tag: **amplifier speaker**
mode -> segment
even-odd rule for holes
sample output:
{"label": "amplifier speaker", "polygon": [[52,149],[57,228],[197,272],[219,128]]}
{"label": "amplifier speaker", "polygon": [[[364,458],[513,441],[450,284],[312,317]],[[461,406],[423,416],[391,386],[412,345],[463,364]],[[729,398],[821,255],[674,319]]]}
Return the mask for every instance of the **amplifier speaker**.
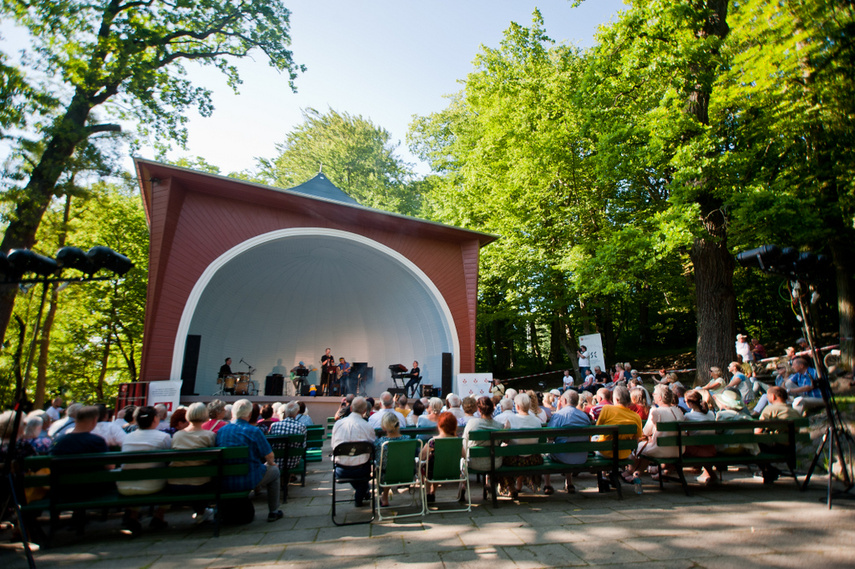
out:
{"label": "amplifier speaker", "polygon": [[284,380],[284,376],[280,374],[273,374],[267,376],[265,380],[265,387],[264,392],[265,396],[279,396],[283,394]]}
{"label": "amplifier speaker", "polygon": [[304,397],[309,395],[310,391],[310,387],[309,385],[304,383],[301,387],[301,391],[300,395]]}
{"label": "amplifier speaker", "polygon": [[421,387],[421,397],[425,397],[430,398],[434,396],[434,386],[429,384],[423,384],[419,387]]}
{"label": "amplifier speaker", "polygon": [[182,383],[181,390],[181,395],[197,395],[195,392],[195,384],[197,373],[198,361],[201,339],[201,335],[188,335],[186,339],[184,355],[181,374]]}
{"label": "amplifier speaker", "polygon": [[443,394],[448,394],[452,393],[452,385],[453,353],[442,353],[442,374],[441,389]]}

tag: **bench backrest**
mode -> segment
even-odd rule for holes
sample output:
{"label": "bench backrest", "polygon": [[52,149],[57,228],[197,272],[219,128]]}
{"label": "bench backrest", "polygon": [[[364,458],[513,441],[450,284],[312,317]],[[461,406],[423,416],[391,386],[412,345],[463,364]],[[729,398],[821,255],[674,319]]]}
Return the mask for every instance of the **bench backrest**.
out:
{"label": "bench backrest", "polygon": [[[23,481],[24,487],[47,486],[60,486],[67,488],[76,486],[142,480],[158,480],[236,475],[246,474],[249,468],[246,462],[249,452],[247,447],[233,447],[223,448],[211,448],[188,450],[170,450],[122,452],[33,457],[28,457],[24,462],[25,469],[32,472],[45,468],[50,468],[50,475],[25,474]],[[144,468],[120,469],[122,465],[150,464],[167,465]],[[198,464],[172,466],[173,462]]]}
{"label": "bench backrest", "polygon": [[[470,458],[513,456],[522,455],[556,453],[599,452],[617,452],[623,450],[633,450],[638,446],[634,436],[637,431],[636,425],[604,425],[597,426],[569,428],[563,427],[557,428],[545,427],[541,429],[475,430],[468,434],[469,440],[485,442],[483,446],[470,447],[469,453]],[[529,440],[537,438],[537,443],[501,445],[514,440]],[[571,439],[564,442],[554,442],[558,439]]]}
{"label": "bench backrest", "polygon": [[[773,420],[763,421],[743,420],[721,421],[697,421],[662,422],[657,424],[657,429],[661,432],[673,432],[673,435],[658,436],[657,445],[661,447],[670,446],[733,445],[760,444],[772,445],[776,444],[793,445],[797,443],[806,443],[810,441],[810,434],[806,430],[808,423],[806,418],[790,420]],[[763,433],[754,433],[757,428],[765,429]]]}

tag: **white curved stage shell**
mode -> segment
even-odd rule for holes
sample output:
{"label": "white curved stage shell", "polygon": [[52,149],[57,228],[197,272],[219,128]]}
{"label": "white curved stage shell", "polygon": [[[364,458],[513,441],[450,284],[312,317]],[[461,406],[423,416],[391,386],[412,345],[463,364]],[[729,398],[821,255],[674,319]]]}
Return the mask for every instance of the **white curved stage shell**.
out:
{"label": "white curved stage shell", "polygon": [[[263,234],[230,249],[210,265],[196,283],[182,313],[173,353],[171,377],[180,377],[187,334],[201,336],[195,391],[203,395],[216,392],[216,375],[225,358],[232,357],[232,371],[247,371],[246,361],[257,370],[253,377],[262,392],[264,379],[280,361],[288,370],[302,360],[310,367],[317,367],[325,348],[330,347],[336,359],[341,356],[352,362],[366,362],[373,368],[374,384],[366,389],[372,396],[391,386],[388,364],[401,363],[409,368],[414,360],[420,361],[424,384],[441,384],[441,353],[452,352],[455,364],[459,361],[458,338],[448,306],[432,282],[408,259],[384,245],[358,234],[323,228],[290,228]],[[309,377],[310,383],[318,383],[318,372]]]}

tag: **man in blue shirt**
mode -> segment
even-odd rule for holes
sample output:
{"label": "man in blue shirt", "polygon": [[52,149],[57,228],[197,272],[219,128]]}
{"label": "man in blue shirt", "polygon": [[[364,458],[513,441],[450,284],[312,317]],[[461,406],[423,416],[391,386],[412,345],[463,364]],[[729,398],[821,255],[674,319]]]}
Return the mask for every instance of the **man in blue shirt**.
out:
{"label": "man in blue shirt", "polygon": [[246,446],[250,449],[247,461],[249,468],[248,473],[244,475],[225,477],[224,488],[229,491],[248,490],[265,487],[267,492],[269,513],[267,520],[273,522],[283,517],[283,512],[279,509],[280,499],[280,471],[274,460],[273,450],[260,429],[246,422],[252,413],[252,403],[246,399],[240,399],[233,405],[232,412],[237,421],[223,427],[217,432],[216,445],[220,447],[233,447]]}
{"label": "man in blue shirt", "polygon": [[799,356],[794,359],[792,364],[793,374],[788,377],[784,386],[790,395],[795,398],[792,405],[795,410],[802,414],[804,414],[806,408],[812,408],[824,406],[824,401],[820,389],[817,387],[815,377],[811,372],[806,358]]}
{"label": "man in blue shirt", "polygon": [[[548,427],[562,428],[573,427],[584,427],[592,425],[588,415],[577,408],[579,397],[579,392],[572,390],[567,390],[560,397],[557,411],[553,413],[548,423]],[[578,453],[559,453],[550,455],[551,460],[567,464],[581,464],[587,460],[587,451]],[[559,437],[554,440],[559,443],[568,442],[586,441],[588,437]],[[569,493],[575,492],[572,480],[572,473],[567,473],[565,483],[565,490]],[[550,483],[550,475],[545,475],[545,494],[553,494],[554,490]]]}

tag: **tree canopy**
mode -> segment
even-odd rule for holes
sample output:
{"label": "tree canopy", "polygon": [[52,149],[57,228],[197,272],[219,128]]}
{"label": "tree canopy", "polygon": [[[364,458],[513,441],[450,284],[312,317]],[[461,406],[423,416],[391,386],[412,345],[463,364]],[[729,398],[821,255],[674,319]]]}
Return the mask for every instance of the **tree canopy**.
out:
{"label": "tree canopy", "polygon": [[363,205],[405,214],[415,214],[419,207],[419,200],[412,184],[409,166],[396,155],[398,144],[392,142],[389,132],[361,116],[355,116],[330,109],[326,114],[310,108],[303,111],[303,122],[287,134],[283,143],[277,145],[278,155],[271,159],[259,159],[258,178],[265,183],[287,188],[302,184],[322,170],[332,182]]}
{"label": "tree canopy", "polygon": [[[7,178],[20,180],[20,189],[14,193],[15,205],[0,246],[4,250],[33,247],[41,218],[59,191],[63,177],[71,176],[73,162],[94,146],[88,143],[99,135],[120,131],[119,125],[107,121],[132,121],[138,137],[153,137],[157,144],[184,143],[187,109],[195,107],[203,116],[213,111],[208,87],[192,85],[186,76],[185,63],[192,62],[218,67],[234,89],[241,83],[233,61],[259,50],[275,69],[284,72],[291,87],[301,67],[294,63],[290,49],[289,12],[280,1],[258,0],[200,0],[175,2],[114,0],[87,2],[79,0],[43,0],[25,3],[14,0],[2,0],[0,14],[29,30],[33,50],[22,59],[31,74],[4,72],[4,81],[19,90],[25,86],[45,95],[40,105],[24,118],[15,115],[15,105],[22,105],[20,97],[3,101],[0,116],[26,122],[23,135],[18,142],[20,161],[11,164]],[[0,297],[0,333],[4,333],[14,304],[15,288],[5,286]]]}

